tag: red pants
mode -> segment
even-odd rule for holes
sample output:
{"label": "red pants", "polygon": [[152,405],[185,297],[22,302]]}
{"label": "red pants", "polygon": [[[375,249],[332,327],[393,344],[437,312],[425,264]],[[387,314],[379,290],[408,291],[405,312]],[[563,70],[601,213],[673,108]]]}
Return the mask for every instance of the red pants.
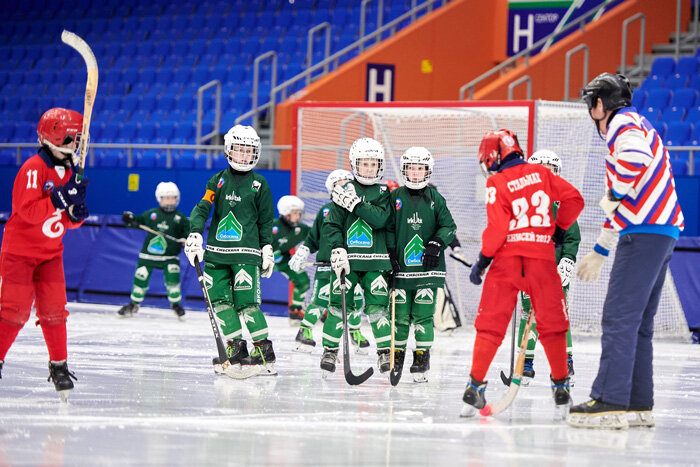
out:
{"label": "red pants", "polygon": [[33,300],[34,301],[38,320],[45,338],[51,361],[66,360],[66,319],[69,312],[64,308],[67,302],[62,255],[46,260],[1,252],[0,258],[0,360],[3,360],[19,331],[29,319]]}

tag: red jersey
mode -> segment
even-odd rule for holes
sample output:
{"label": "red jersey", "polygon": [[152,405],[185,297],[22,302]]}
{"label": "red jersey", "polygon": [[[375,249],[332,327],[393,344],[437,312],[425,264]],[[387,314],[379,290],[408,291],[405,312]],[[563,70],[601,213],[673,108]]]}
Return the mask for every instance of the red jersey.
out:
{"label": "red jersey", "polygon": [[83,222],[73,223],[64,210],[55,208],[50,199],[50,195],[54,187],[65,184],[70,178],[72,173],[70,169],[55,165],[42,148],[39,153],[26,161],[22,166],[14,181],[12,199],[12,214],[5,227],[2,243],[2,252],[43,259],[50,259],[62,253],[63,249],[62,237],[66,229],[78,228]]}
{"label": "red jersey", "polygon": [[556,228],[551,208],[554,202],[561,202],[556,217],[556,225],[565,230],[569,228],[577,218],[584,206],[584,200],[576,188],[568,182],[541,165],[529,164],[523,161],[504,169],[488,178],[486,186],[487,226],[482,235],[482,254],[488,257],[499,255],[538,258],[555,261],[554,245],[551,238]]}

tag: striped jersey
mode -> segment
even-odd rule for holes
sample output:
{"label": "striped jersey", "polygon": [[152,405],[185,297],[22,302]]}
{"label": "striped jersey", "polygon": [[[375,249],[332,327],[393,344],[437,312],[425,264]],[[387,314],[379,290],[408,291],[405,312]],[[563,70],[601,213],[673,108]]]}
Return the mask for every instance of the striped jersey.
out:
{"label": "striped jersey", "polygon": [[613,229],[622,233],[659,233],[677,238],[679,232],[684,226],[684,218],[677,198],[669,155],[658,133],[647,119],[638,114],[634,107],[627,107],[620,110],[610,121],[606,137],[609,153],[606,157],[606,187],[618,198],[623,199],[612,219],[606,219],[604,227]]}

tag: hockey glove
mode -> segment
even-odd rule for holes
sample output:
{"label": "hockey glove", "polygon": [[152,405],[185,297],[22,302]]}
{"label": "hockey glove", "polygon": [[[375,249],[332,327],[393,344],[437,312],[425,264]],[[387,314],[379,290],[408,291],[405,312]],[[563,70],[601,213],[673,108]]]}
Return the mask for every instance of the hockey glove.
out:
{"label": "hockey glove", "polygon": [[594,250],[587,254],[580,263],[578,268],[577,275],[579,279],[587,282],[591,281],[596,282],[605,260],[605,256],[599,253]]}
{"label": "hockey glove", "polygon": [[348,183],[345,187],[337,185],[334,188],[331,194],[332,201],[336,204],[351,212],[361,201],[357,194],[353,185]]}
{"label": "hockey glove", "polygon": [[568,258],[564,257],[559,261],[558,268],[558,272],[560,276],[562,287],[566,287],[570,282],[571,278],[573,274],[574,266],[574,261]]}
{"label": "hockey glove", "polygon": [[83,178],[79,184],[76,180],[77,173],[73,173],[70,179],[63,185],[54,188],[51,194],[51,201],[55,208],[68,210],[69,206],[74,205],[78,205],[84,203],[89,179]]}
{"label": "hockey glove", "polygon": [[622,201],[622,198],[618,198],[610,188],[605,196],[604,195],[599,204],[601,208],[602,208],[608,217],[612,218],[615,212]]}
{"label": "hockey glove", "polygon": [[474,284],[479,286],[482,282],[482,277],[488,267],[491,263],[494,257],[487,257],[480,253],[478,259],[474,265],[471,270],[470,277],[470,281]]}
{"label": "hockey glove", "polygon": [[440,239],[434,238],[429,240],[427,245],[423,253],[422,259],[423,265],[426,270],[430,270],[435,268],[439,266],[440,260],[440,255],[444,248],[444,244]]}
{"label": "hockey glove", "polygon": [[387,248],[390,262],[392,268],[388,275],[389,283],[393,284],[392,280],[393,281],[400,270],[400,267],[395,248]]}
{"label": "hockey glove", "polygon": [[298,273],[302,271],[310,253],[309,248],[304,245],[299,245],[296,250],[294,254],[288,263],[291,270]]}
{"label": "hockey glove", "polygon": [[87,207],[85,203],[82,203],[78,205],[73,205],[69,206],[69,208],[67,212],[69,217],[72,222],[77,223],[89,217],[89,212]]}
{"label": "hockey glove", "polygon": [[343,248],[334,248],[331,253],[331,267],[339,278],[341,270],[344,270],[346,275],[350,273],[350,266],[347,254],[347,251]]}
{"label": "hockey glove", "polygon": [[125,225],[130,226],[134,225],[135,221],[135,217],[133,213],[129,211],[124,211],[122,215],[122,219]]}
{"label": "hockey glove", "polygon": [[268,278],[271,276],[274,269],[275,262],[274,253],[271,245],[268,244],[263,246],[261,251],[262,255],[262,267],[261,276],[264,278]]}
{"label": "hockey glove", "polygon": [[194,268],[195,262],[202,262],[204,253],[203,244],[203,236],[199,233],[194,232],[189,234],[185,244],[184,252],[190,263]]}
{"label": "hockey glove", "polygon": [[565,230],[558,226],[556,226],[555,229],[554,233],[552,236],[552,240],[556,249],[560,248],[563,246],[566,230]]}

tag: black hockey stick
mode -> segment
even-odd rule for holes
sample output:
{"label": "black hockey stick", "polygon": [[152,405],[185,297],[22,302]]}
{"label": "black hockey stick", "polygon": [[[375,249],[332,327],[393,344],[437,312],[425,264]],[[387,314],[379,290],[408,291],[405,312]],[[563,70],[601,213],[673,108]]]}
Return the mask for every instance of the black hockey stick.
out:
{"label": "black hockey stick", "polygon": [[195,261],[195,267],[206,305],[209,317],[216,343],[219,359],[222,364],[222,369],[226,369],[229,365],[228,357],[223,343],[215,317],[212,304],[211,303],[205,283],[205,279],[203,275],[201,267],[198,261]]}
{"label": "black hockey stick", "polygon": [[447,284],[447,281],[445,281],[445,289],[447,293],[445,306],[450,306],[451,314],[455,323],[455,329],[462,326],[460,314],[454,301],[452,293]]}
{"label": "black hockey stick", "polygon": [[461,263],[465,266],[469,268],[471,268],[473,265],[467,261],[461,253],[457,253],[451,252],[450,257]]}
{"label": "black hockey stick", "polygon": [[159,236],[166,238],[168,240],[184,245],[186,241],[184,238],[177,238],[165,233],[157,231],[145,225],[141,224],[135,223],[139,228],[145,231],[153,234]]}
{"label": "black hockey stick", "polygon": [[351,385],[360,385],[370,377],[373,375],[373,368],[368,368],[365,372],[358,376],[353,374],[350,363],[349,340],[348,319],[347,315],[346,296],[345,271],[341,269],[340,278],[341,303],[342,307],[343,331],[343,363],[346,382]]}
{"label": "black hockey stick", "polygon": [[390,358],[390,373],[389,378],[392,386],[396,386],[400,380],[403,369],[396,366],[395,357],[396,351],[395,346],[396,324],[396,290],[395,286],[396,280],[395,275],[392,275],[391,302],[391,329],[392,335],[391,335]]}
{"label": "black hockey stick", "polygon": [[514,366],[514,356],[515,336],[517,313],[517,304],[513,313],[512,327],[511,332],[511,357],[510,376],[506,377],[505,373],[501,370],[500,376],[502,381],[505,386],[510,386],[511,381],[513,376]]}

